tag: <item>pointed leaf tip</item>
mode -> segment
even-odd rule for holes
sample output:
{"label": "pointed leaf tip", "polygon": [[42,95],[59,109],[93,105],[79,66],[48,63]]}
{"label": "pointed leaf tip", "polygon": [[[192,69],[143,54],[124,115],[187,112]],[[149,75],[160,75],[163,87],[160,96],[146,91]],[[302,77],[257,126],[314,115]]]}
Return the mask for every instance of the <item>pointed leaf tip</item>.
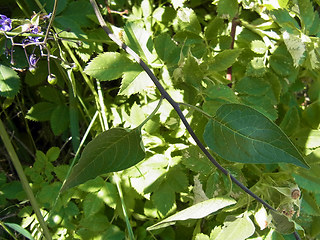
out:
{"label": "pointed leaf tip", "polygon": [[112,172],[114,172],[126,169],[136,164],[145,158],[145,154],[141,137],[140,129],[129,130],[122,128],[113,128],[100,134],[90,142],[88,144],[85,148],[79,161],[73,168],[61,191],[63,191],[83,183],[100,175]]}
{"label": "pointed leaf tip", "polygon": [[284,162],[294,164],[301,167],[310,168],[300,153],[290,140],[278,126],[261,113],[250,107],[239,104],[225,104],[218,109],[215,117],[209,120],[205,128],[204,135],[204,139],[209,148],[225,159],[233,162],[270,164]]}

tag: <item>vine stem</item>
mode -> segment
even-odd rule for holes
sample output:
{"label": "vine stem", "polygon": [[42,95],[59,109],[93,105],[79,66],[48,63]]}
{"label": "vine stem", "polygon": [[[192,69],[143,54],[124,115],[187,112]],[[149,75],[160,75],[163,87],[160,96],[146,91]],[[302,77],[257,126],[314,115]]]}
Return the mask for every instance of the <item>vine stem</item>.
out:
{"label": "vine stem", "polygon": [[[102,16],[98,7],[95,0],[89,0],[93,8],[101,27],[102,27],[109,37],[112,40],[120,47],[124,50],[134,58],[136,62],[138,62],[145,72],[146,72],[160,92],[162,97],[168,101],[177,113],[179,117],[185,126],[187,130],[193,139],[201,150],[207,157],[221,172],[232,180],[232,182],[239,186],[240,188],[255,199],[262,204],[267,208],[273,211],[277,211],[274,208],[258,196],[245,186],[231,174],[230,174],[228,170],[221,166],[214,158],[202,143],[196,135],[188,122],[182,112],[179,105],[168,93],[161,84],[157,78],[152,72],[151,70],[141,58],[129,47],[124,43],[115,35],[113,33],[108,27]],[[297,240],[301,239],[300,238],[297,232],[294,232],[294,235]]]}

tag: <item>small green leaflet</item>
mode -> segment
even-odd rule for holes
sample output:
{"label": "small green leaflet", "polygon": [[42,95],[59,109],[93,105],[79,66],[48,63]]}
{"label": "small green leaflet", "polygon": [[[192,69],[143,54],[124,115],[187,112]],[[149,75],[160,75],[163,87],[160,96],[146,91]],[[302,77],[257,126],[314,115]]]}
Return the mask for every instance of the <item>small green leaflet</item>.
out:
{"label": "small green leaflet", "polygon": [[145,153],[142,143],[141,134],[139,128],[131,130],[122,128],[113,128],[100,134],[90,142],[88,144],[85,148],[79,161],[73,168],[62,189],[62,191],[86,182],[87,181],[95,178],[99,175],[126,169],[136,164],[145,158]]}
{"label": "small green leaflet", "polygon": [[284,162],[294,164],[301,167],[310,168],[302,156],[290,140],[276,124],[259,112],[247,106],[239,104],[225,104],[218,109],[215,117],[209,120],[205,128],[204,135],[204,140],[209,148],[228,161],[246,163],[261,163],[268,164]]}
{"label": "small green leaflet", "polygon": [[162,221],[147,228],[147,230],[154,230],[166,227],[175,224],[176,221],[181,221],[191,219],[200,219],[205,217],[225,207],[232,205],[236,203],[236,201],[230,198],[225,198],[219,197],[221,198],[214,198],[198,203],[179,212],[163,220]]}
{"label": "small green leaflet", "polygon": [[95,58],[87,65],[85,69],[85,73],[91,76],[100,80],[100,81],[104,81],[113,80],[121,77],[125,72],[136,71],[141,71],[140,66],[136,63],[132,62],[126,55],[115,52],[106,52],[99,55]]}

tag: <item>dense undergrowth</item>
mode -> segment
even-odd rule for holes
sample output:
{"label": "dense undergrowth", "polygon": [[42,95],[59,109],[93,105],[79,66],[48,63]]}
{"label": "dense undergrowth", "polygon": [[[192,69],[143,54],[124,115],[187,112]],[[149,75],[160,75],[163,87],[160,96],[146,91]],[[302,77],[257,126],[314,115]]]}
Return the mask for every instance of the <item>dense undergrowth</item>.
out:
{"label": "dense undergrowth", "polygon": [[[0,132],[3,142],[0,147],[0,236],[4,239],[41,238],[64,239],[193,239],[199,240],[218,239],[296,239],[298,234],[303,239],[317,239],[320,235],[320,178],[320,81],[319,77],[320,57],[320,36],[319,1],[302,0],[254,1],[236,0],[98,1],[100,10],[116,36],[138,54],[146,63],[168,93],[179,105],[194,132],[218,162],[246,187],[276,210],[278,214],[266,207],[243,191],[213,165],[199,148],[176,112],[141,67],[103,32],[90,1],[59,0],[54,11],[54,1],[34,0],[0,2],[0,85],[1,121]],[[31,200],[26,185],[31,186],[37,205]],[[21,163],[26,179],[21,179],[21,173],[17,168],[17,162]],[[39,214],[46,220],[41,223]]]}

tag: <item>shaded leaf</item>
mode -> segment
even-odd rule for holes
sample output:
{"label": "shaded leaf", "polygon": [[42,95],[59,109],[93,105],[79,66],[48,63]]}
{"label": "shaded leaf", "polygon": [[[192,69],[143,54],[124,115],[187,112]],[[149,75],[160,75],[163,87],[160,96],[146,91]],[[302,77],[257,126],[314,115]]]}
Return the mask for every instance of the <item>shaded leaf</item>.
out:
{"label": "shaded leaf", "polygon": [[115,52],[106,52],[99,55],[95,58],[87,65],[85,69],[85,73],[102,81],[114,80],[122,76],[123,72],[137,71],[141,70],[139,65],[131,61],[126,55]]}
{"label": "shaded leaf", "polygon": [[47,102],[41,102],[32,106],[30,110],[27,113],[26,118],[30,120],[37,121],[46,121],[50,120],[52,112],[53,112],[55,108],[55,104]]}
{"label": "shaded leaf", "polygon": [[154,230],[165,227],[175,224],[176,221],[181,221],[191,219],[200,219],[205,217],[223,208],[231,205],[236,203],[236,201],[230,198],[214,198],[199,203],[185,209],[169,217],[154,225],[147,228],[147,230]]}
{"label": "shaded leaf", "polygon": [[139,129],[130,130],[121,128],[114,128],[100,134],[90,142],[88,144],[85,148],[79,161],[73,168],[69,177],[63,187],[63,190],[79,185],[102,174],[123,170],[132,166],[144,159],[145,155],[144,149],[142,145],[141,135]]}
{"label": "shaded leaf", "polygon": [[299,13],[302,20],[302,22],[306,30],[310,30],[311,26],[312,27],[314,19],[315,19],[315,14],[313,6],[311,1],[309,0],[298,0]]}
{"label": "shaded leaf", "polygon": [[68,128],[69,124],[69,110],[67,106],[65,105],[58,105],[52,112],[50,118],[50,125],[52,130],[54,134],[55,135],[57,136],[61,134]]}
{"label": "shaded leaf", "polygon": [[154,193],[152,194],[151,199],[156,209],[164,216],[172,209],[175,203],[175,192],[171,187],[170,185],[166,183],[162,183]]}
{"label": "shaded leaf", "polygon": [[13,98],[18,92],[20,88],[20,79],[17,73],[12,69],[6,66],[0,64],[0,96],[5,97]]}
{"label": "shaded leaf", "polygon": [[219,108],[215,117],[209,120],[204,133],[204,139],[209,148],[218,154],[224,159],[235,162],[250,163],[263,163],[267,164],[284,162],[294,164],[301,167],[308,168],[307,164],[300,153],[292,143],[289,138],[285,135],[279,127],[261,113],[247,106],[238,104],[226,104]]}
{"label": "shaded leaf", "polygon": [[288,219],[288,217],[280,213],[273,210],[270,211],[272,218],[272,222],[275,227],[276,231],[277,231],[282,234],[290,234],[294,232],[295,230],[295,224]]}

